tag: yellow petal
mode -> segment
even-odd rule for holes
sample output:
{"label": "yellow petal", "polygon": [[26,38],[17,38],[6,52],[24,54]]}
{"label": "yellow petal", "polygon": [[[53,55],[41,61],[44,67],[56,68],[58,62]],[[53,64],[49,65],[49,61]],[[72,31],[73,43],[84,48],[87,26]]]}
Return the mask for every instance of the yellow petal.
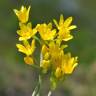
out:
{"label": "yellow petal", "polygon": [[64,41],[68,41],[74,38],[73,37],[72,35],[69,35],[64,38],[63,39]]}
{"label": "yellow petal", "polygon": [[32,35],[31,33],[32,37],[37,33],[37,29],[35,27],[32,31]]}
{"label": "yellow petal", "polygon": [[20,29],[25,29],[26,25],[20,22],[19,23]]}
{"label": "yellow petal", "polygon": [[27,25],[27,27],[32,28],[32,24],[29,22]]}
{"label": "yellow petal", "polygon": [[62,14],[61,13],[60,18],[59,25],[62,26],[64,22],[64,18]]}
{"label": "yellow petal", "polygon": [[31,50],[33,55],[33,51],[34,52],[36,47],[35,44],[35,39],[33,39],[31,43]]}
{"label": "yellow petal", "polygon": [[55,74],[56,78],[60,78],[62,75],[62,70],[59,68],[61,67],[57,67]]}
{"label": "yellow petal", "polygon": [[27,40],[24,38],[24,37],[19,37],[19,41]]}
{"label": "yellow petal", "polygon": [[19,15],[19,11],[16,9],[13,10],[17,17]]}
{"label": "yellow petal", "polygon": [[67,29],[71,30],[77,28],[77,26],[76,25],[72,25]]}
{"label": "yellow petal", "polygon": [[19,30],[17,30],[17,34],[21,36],[22,32]]}
{"label": "yellow petal", "polygon": [[17,49],[18,47],[18,51],[19,51],[26,54],[26,48],[24,46],[20,44],[16,44]]}
{"label": "yellow petal", "polygon": [[21,11],[22,13],[25,9],[26,12],[26,8],[23,6],[21,6]]}
{"label": "yellow petal", "polygon": [[69,46],[67,45],[63,45],[62,44],[61,49],[64,49]]}
{"label": "yellow petal", "polygon": [[29,6],[27,12],[27,17],[29,17],[29,14],[31,6]]}
{"label": "yellow petal", "polygon": [[64,23],[65,28],[66,27],[70,26],[70,25],[72,21],[72,17],[70,17],[66,19]]}
{"label": "yellow petal", "polygon": [[48,60],[50,55],[49,56],[49,52],[46,52],[44,56],[44,59],[47,60]]}
{"label": "yellow petal", "polygon": [[48,26],[51,30],[52,28],[52,23],[49,23]]}
{"label": "yellow petal", "polygon": [[[56,32],[56,30],[54,29],[50,32],[49,33],[47,36],[47,38],[44,39],[46,40],[53,40],[55,36]],[[48,36],[48,35],[49,35],[50,36]]]}
{"label": "yellow petal", "polygon": [[48,49],[46,45],[44,45],[43,44],[42,49],[41,51],[43,55],[47,54],[45,53],[48,52]]}

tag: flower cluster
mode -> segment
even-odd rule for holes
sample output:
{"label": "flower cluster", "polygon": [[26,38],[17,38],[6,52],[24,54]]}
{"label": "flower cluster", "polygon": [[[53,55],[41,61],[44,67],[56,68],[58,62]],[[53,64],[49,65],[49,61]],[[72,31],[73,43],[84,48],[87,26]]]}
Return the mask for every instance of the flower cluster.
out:
{"label": "flower cluster", "polygon": [[[26,7],[22,6],[20,10],[13,9],[18,18],[19,22],[20,29],[16,31],[18,32],[16,33],[20,36],[19,38],[19,42],[20,40],[21,44],[16,44],[18,51],[19,51],[25,54],[24,60],[26,64],[35,65],[34,58],[34,52],[36,49],[35,40],[39,41],[41,48],[40,54],[41,57],[39,67],[41,69],[41,73],[43,74],[50,73],[50,79],[52,87],[53,88],[55,88],[57,83],[59,80],[63,80],[64,76],[68,75],[66,74],[71,74],[76,66],[78,65],[77,61],[77,57],[72,57],[70,52],[65,52],[65,48],[69,46],[65,44],[65,43],[70,40],[73,39],[73,35],[71,34],[71,30],[75,29],[76,27],[76,25],[71,25],[72,21],[72,19],[74,18],[70,17],[65,20],[64,19],[63,15],[60,15],[60,19],[59,22],[54,19],[53,21],[55,26],[54,28],[52,23],[51,22],[47,24],[45,23],[41,24],[37,24],[33,29],[32,26],[32,25],[29,21],[28,23],[29,16],[29,12],[31,7],[29,5],[28,10]],[[37,38],[39,37],[35,34],[39,34],[40,36],[40,38]]]}

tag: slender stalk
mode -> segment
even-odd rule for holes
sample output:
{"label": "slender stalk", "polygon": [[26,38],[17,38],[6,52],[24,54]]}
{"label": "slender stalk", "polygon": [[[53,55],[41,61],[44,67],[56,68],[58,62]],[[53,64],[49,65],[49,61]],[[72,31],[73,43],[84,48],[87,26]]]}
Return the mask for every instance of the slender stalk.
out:
{"label": "slender stalk", "polygon": [[32,96],[37,96],[39,85],[38,83],[34,90],[32,94]]}
{"label": "slender stalk", "polygon": [[41,76],[39,74],[39,80],[37,85],[34,90],[32,94],[32,96],[39,96],[40,95],[40,91],[41,81]]}
{"label": "slender stalk", "polygon": [[[32,94],[32,96],[40,96],[40,89],[42,81],[41,75],[42,75],[40,71],[38,83]],[[40,63],[41,65],[42,58],[42,54],[40,54]],[[33,66],[36,68],[38,66]],[[39,66],[39,68],[40,68],[40,67]]]}
{"label": "slender stalk", "polygon": [[37,65],[32,64],[34,65],[31,66],[37,69],[39,69],[41,68]]}
{"label": "slender stalk", "polygon": [[49,91],[48,94],[48,96],[51,96],[52,92],[53,91]]}
{"label": "slender stalk", "polygon": [[41,41],[38,37],[34,36],[32,37],[39,42],[41,45]]}

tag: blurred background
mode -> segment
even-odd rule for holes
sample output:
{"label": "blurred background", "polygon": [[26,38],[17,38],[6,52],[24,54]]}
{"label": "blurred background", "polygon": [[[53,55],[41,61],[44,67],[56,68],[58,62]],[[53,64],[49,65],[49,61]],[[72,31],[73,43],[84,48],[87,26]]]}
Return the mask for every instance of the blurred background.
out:
{"label": "blurred background", "polygon": [[[25,5],[27,6],[31,5],[30,17],[30,21],[32,21],[34,27],[36,23],[40,23],[52,21],[53,18],[59,20],[59,18],[60,14],[64,14],[65,19],[66,18],[73,15],[74,19],[73,24],[75,24],[79,27],[73,32],[74,36],[74,39],[68,42],[69,44],[69,48],[68,50],[72,52],[73,56],[78,56],[79,58],[79,65],[71,76],[68,77],[63,84],[62,84],[53,92],[52,96],[96,96],[96,0],[0,0],[0,96],[31,96],[31,94],[36,84],[38,77],[38,72],[32,68],[32,67],[25,64],[23,60],[23,57],[21,53],[17,52],[16,46],[15,46],[17,41],[18,43],[18,38],[16,34],[16,30],[18,29],[18,20],[13,11],[14,8],[20,9],[21,5]],[[47,83],[46,79],[43,84],[45,85],[42,87],[43,95],[41,96],[46,96],[48,89],[46,81]]]}

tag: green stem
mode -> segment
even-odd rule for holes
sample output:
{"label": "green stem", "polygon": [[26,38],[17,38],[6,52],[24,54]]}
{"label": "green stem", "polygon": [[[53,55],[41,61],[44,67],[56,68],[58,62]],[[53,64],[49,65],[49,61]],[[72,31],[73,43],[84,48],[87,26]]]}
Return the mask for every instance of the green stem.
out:
{"label": "green stem", "polygon": [[40,67],[34,64],[31,66],[37,69],[40,69]]}
{"label": "green stem", "polygon": [[33,38],[36,40],[41,44],[41,41],[38,37],[34,36]]}
{"label": "green stem", "polygon": [[52,92],[53,91],[49,91],[48,94],[48,96],[51,96]]}
{"label": "green stem", "polygon": [[40,95],[40,91],[41,81],[41,75],[39,75],[39,80],[37,85],[34,90],[32,94],[32,96],[39,96]]}
{"label": "green stem", "polygon": [[[40,91],[42,80],[41,75],[42,77],[41,70],[38,71],[40,71],[38,83],[32,94],[32,96],[40,96]],[[42,54],[40,54],[40,63],[41,65],[42,58]],[[35,64],[33,67],[37,67]],[[40,70],[40,67],[39,68]]]}

